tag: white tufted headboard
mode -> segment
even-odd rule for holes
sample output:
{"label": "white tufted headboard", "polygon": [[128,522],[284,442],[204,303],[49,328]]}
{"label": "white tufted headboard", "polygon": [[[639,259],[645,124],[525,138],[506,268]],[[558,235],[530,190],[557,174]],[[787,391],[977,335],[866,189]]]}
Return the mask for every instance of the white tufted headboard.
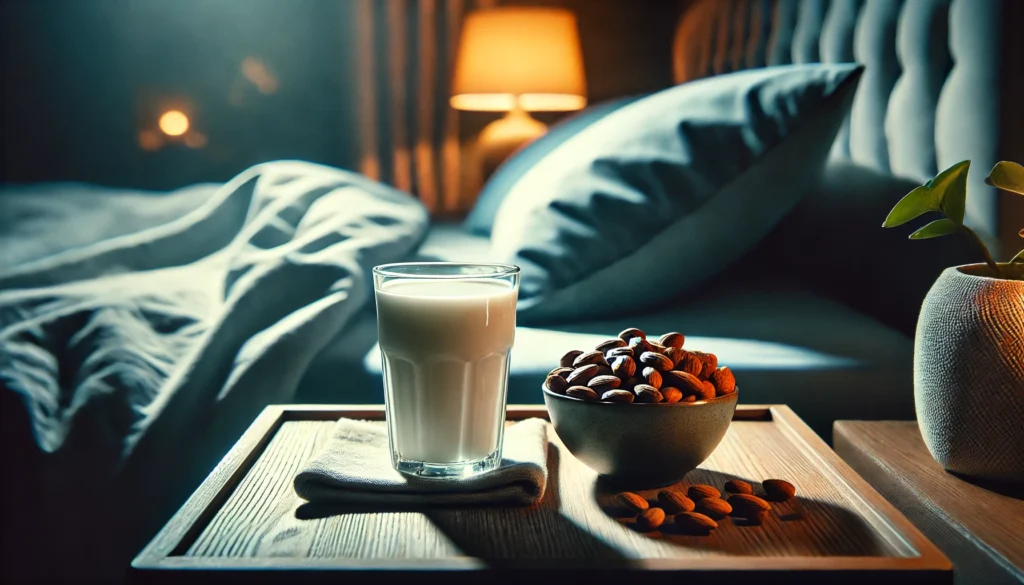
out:
{"label": "white tufted headboard", "polygon": [[[967,219],[991,237],[999,233],[999,210],[997,194],[982,181],[998,158],[1011,156],[1000,133],[1010,131],[1001,117],[1001,70],[1006,60],[1002,22],[1011,0],[694,0],[682,17],[673,44],[674,79],[677,83],[742,69],[793,63],[858,61],[866,66],[850,117],[834,143],[832,156],[923,182],[959,160],[972,159]],[[1024,127],[1015,130],[1024,140]]]}

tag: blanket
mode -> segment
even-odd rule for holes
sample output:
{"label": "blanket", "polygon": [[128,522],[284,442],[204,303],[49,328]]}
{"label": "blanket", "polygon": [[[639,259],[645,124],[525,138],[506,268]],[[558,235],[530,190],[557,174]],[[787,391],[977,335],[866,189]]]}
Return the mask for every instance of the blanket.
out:
{"label": "blanket", "polygon": [[[410,196],[356,174],[309,163],[282,161],[255,166],[220,187],[179,195],[183,216],[163,207],[157,213],[131,213],[125,206],[145,203],[137,199],[91,198],[97,206],[69,218],[66,200],[0,198],[0,254],[29,261],[0,265],[0,386],[6,406],[15,403],[38,451],[47,455],[72,454],[76,469],[89,469],[87,482],[102,481],[134,457],[151,456],[198,433],[219,410],[243,408],[253,413],[269,402],[288,402],[310,361],[372,297],[372,266],[406,258],[423,239],[428,222],[426,210]],[[76,230],[74,224],[107,216],[120,217],[122,222],[107,229],[115,236],[90,243],[81,233],[105,233],[91,224]],[[75,242],[41,258],[36,253],[40,239]],[[25,218],[48,215],[58,220],[26,223]],[[26,224],[49,229],[24,234]]]}

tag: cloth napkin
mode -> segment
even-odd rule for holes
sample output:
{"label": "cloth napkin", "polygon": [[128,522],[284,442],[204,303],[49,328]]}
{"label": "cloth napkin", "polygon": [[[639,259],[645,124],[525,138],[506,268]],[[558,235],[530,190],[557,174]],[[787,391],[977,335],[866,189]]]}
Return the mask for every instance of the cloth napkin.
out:
{"label": "cloth napkin", "polygon": [[538,501],[544,496],[547,480],[547,422],[540,419],[529,419],[504,429],[502,464],[495,470],[467,478],[431,478],[406,475],[395,470],[391,463],[386,425],[342,418],[338,421],[330,438],[321,452],[307,463],[294,480],[295,493],[312,503],[363,503],[435,505],[506,503],[528,505]]}

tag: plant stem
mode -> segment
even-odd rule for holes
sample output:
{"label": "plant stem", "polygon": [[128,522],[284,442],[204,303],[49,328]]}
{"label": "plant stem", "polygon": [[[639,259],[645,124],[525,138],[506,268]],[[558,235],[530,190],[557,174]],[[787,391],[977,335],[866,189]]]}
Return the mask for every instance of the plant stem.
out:
{"label": "plant stem", "polygon": [[985,244],[977,234],[976,232],[967,226],[960,224],[962,228],[968,236],[980,249],[984,256],[986,262],[993,271],[996,278],[1001,278],[1001,271]]}

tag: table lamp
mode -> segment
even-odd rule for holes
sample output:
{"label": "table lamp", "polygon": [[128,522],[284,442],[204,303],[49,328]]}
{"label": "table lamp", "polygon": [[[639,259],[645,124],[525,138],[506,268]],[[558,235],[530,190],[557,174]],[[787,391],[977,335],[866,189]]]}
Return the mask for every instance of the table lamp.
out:
{"label": "table lamp", "polygon": [[519,146],[540,136],[546,131],[546,126],[529,115],[529,111],[569,111],[581,109],[586,105],[586,87],[578,32],[574,13],[564,9],[532,7],[501,7],[470,12],[463,25],[457,57],[450,105],[457,110],[507,112],[505,116],[485,127],[479,137],[479,149],[486,175]]}

